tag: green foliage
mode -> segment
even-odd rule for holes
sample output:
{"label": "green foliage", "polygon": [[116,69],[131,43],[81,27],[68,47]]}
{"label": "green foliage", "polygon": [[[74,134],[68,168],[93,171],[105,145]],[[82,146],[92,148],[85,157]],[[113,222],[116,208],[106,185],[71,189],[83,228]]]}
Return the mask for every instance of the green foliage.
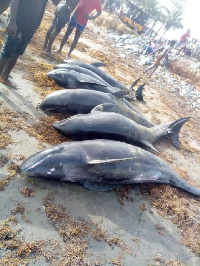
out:
{"label": "green foliage", "polygon": [[183,28],[183,24],[181,22],[183,18],[183,15],[185,11],[185,4],[186,0],[169,0],[169,3],[171,3],[171,7],[169,8],[162,6],[161,5],[162,1],[156,0],[134,0],[130,1],[128,0],[124,0],[125,3],[131,2],[139,6],[145,11],[151,15],[159,21],[165,24],[165,30],[167,31],[172,28],[175,29],[179,29]]}

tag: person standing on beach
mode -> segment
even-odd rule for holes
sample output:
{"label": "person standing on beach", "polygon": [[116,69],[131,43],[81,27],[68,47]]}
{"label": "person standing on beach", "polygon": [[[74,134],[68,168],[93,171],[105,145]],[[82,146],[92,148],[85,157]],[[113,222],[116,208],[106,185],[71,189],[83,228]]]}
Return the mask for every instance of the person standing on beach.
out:
{"label": "person standing on beach", "polygon": [[51,58],[55,58],[54,57],[51,52],[51,50],[53,43],[55,40],[58,34],[59,34],[63,27],[65,27],[66,23],[69,22],[70,16],[71,13],[73,12],[77,5],[79,1],[80,0],[64,0],[58,5],[56,10],[54,14],[55,15],[52,24],[48,30],[46,34],[45,41],[43,47],[43,48]]}
{"label": "person standing on beach", "polygon": [[175,47],[176,48],[177,48],[182,45],[182,44],[186,42],[187,38],[191,37],[190,36],[190,29],[188,29],[186,33],[185,33],[181,36],[179,41]]}
{"label": "person standing on beach", "polygon": [[[69,58],[72,52],[75,48],[81,35],[81,34],[84,30],[87,24],[88,20],[92,20],[100,16],[102,12],[102,9],[101,0],[80,0],[78,5],[68,25],[68,28],[61,42],[60,47],[57,53],[61,52],[63,47],[68,39],[75,27],[76,31],[74,39],[69,51],[67,58]],[[93,16],[89,15],[95,9],[97,13]]]}
{"label": "person standing on beach", "polygon": [[159,48],[158,51],[160,51],[156,57],[154,62],[152,66],[149,67],[143,71],[143,74],[150,71],[151,70],[152,70],[149,76],[148,75],[149,79],[153,73],[158,67],[160,64],[161,60],[168,62],[168,55],[173,46],[174,46],[175,42],[173,39],[172,41],[168,41],[170,42],[164,47]]}
{"label": "person standing on beach", "polygon": [[[40,25],[41,21],[43,17],[48,0],[11,0],[10,13],[10,19],[7,27],[5,41],[4,45],[1,52],[0,59],[0,82],[12,88],[17,89],[17,86],[9,80],[9,76],[11,72],[15,66],[20,55],[22,55],[33,36]],[[56,5],[61,1],[59,0],[51,0]]]}

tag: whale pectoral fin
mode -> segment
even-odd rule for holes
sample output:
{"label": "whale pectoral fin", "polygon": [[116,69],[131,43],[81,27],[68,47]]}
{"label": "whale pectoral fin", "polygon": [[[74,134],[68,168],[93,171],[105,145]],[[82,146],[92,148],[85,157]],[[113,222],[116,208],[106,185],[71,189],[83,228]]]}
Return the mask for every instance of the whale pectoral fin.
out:
{"label": "whale pectoral fin", "polygon": [[85,84],[89,84],[96,85],[106,87],[107,85],[101,82],[101,81],[89,79],[88,80],[85,78],[83,78],[79,76],[78,75],[77,80],[81,83]]}
{"label": "whale pectoral fin", "polygon": [[140,141],[140,142],[149,148],[150,148],[155,151],[158,152],[158,151],[150,142],[146,141]]}
{"label": "whale pectoral fin", "polygon": [[108,103],[103,103],[105,104],[98,105],[92,109],[91,113],[98,112],[115,112],[115,109],[118,107],[114,104]]}
{"label": "whale pectoral fin", "polygon": [[121,185],[114,185],[108,184],[98,183],[86,182],[82,182],[84,183],[79,183],[79,185],[83,186],[85,188],[93,191],[97,191],[101,192],[102,190],[102,192],[112,190],[114,189],[124,187]]}
{"label": "whale pectoral fin", "polygon": [[70,165],[63,165],[63,177],[58,181],[65,182],[72,182],[74,183],[79,182],[84,179],[87,178],[88,165],[86,164],[84,165],[74,165],[76,166]]}

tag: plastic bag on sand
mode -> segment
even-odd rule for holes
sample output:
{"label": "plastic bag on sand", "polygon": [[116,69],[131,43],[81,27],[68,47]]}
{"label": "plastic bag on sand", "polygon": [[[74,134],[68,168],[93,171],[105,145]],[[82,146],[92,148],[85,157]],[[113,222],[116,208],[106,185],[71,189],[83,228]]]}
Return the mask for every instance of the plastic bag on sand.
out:
{"label": "plastic bag on sand", "polygon": [[141,59],[139,63],[139,65],[142,65],[140,66],[145,65],[151,65],[153,62],[153,58],[149,56],[147,57],[141,57]]}

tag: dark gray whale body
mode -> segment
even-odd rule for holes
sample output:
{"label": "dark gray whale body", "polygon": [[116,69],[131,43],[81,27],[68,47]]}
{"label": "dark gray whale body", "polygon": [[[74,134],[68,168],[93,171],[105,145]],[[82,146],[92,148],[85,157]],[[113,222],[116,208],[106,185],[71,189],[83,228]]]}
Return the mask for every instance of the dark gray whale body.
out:
{"label": "dark gray whale body", "polygon": [[104,103],[109,103],[117,107],[120,111],[120,113],[138,123],[147,127],[151,127],[154,126],[152,123],[145,119],[142,115],[131,109],[127,106],[125,102],[114,96],[118,95],[114,94],[105,93],[97,91],[80,89],[76,90],[72,90],[62,90],[54,92],[49,95],[42,101],[40,105],[40,109],[46,112],[57,113],[79,114],[80,113],[89,113],[95,107]]}
{"label": "dark gray whale body", "polygon": [[173,135],[173,138],[177,140],[175,144],[175,142],[172,143],[177,147],[175,148],[180,148],[178,134],[183,124],[188,121],[189,118],[185,118],[179,119],[174,122],[170,124],[163,124],[159,125],[149,128],[142,126],[128,118],[116,113],[112,112],[94,112],[92,113],[73,116],[67,119],[54,123],[53,127],[68,137],[74,139],[78,140],[93,139],[99,139],[101,138],[106,139],[117,140],[136,145],[141,145],[142,144],[155,150],[152,144],[163,137],[167,136],[169,137]]}
{"label": "dark gray whale body", "polygon": [[[139,78],[133,82],[129,89],[110,75],[102,70],[97,68],[92,65],[79,60],[64,60],[62,64],[57,65],[53,68],[58,69],[72,69],[77,72],[89,75],[96,78],[97,79],[104,80],[104,81],[107,85],[108,89],[110,90],[109,86],[113,88],[114,90],[119,89],[126,93],[134,88],[140,80],[142,78]],[[143,91],[145,84],[142,84],[135,92],[135,96],[133,97],[126,95],[124,96],[128,99],[132,99],[133,100],[135,98],[140,101],[143,101]],[[94,65],[99,65],[98,63]],[[109,92],[110,94],[110,91],[106,91]],[[101,67],[101,62],[100,65]]]}
{"label": "dark gray whale body", "polygon": [[[98,80],[102,83],[106,85],[107,86],[111,86],[99,76],[90,70],[87,69],[76,65],[70,64],[60,64],[58,65],[57,65],[53,68],[57,70],[57,71],[62,70],[63,70],[67,71],[72,70],[78,73],[84,74],[92,77]],[[50,71],[49,73],[51,73]]]}
{"label": "dark gray whale body", "polygon": [[59,145],[46,149],[36,154],[29,158],[22,164],[20,169],[21,173],[31,176],[38,177],[42,177],[49,180],[70,182],[77,183],[91,189],[93,184],[98,185],[106,185],[110,186],[115,185],[124,185],[138,183],[157,183],[166,184],[180,188],[195,195],[200,196],[200,189],[191,185],[179,175],[166,163],[154,155],[146,151],[131,145],[121,142],[106,140],[92,140],[88,141],[63,143]]}
{"label": "dark gray whale body", "polygon": [[[62,64],[55,67],[60,67],[56,69],[51,71],[46,75],[51,78],[60,86],[67,89],[75,89],[79,88],[99,91],[107,93],[113,93],[117,92],[129,100],[137,99],[141,101],[143,100],[143,89],[145,85],[145,84],[141,85],[135,92],[135,96],[131,97],[125,93],[129,91],[124,89],[123,90],[115,87],[113,87],[106,82],[102,78],[91,71],[81,67],[74,65]],[[127,103],[131,109],[135,109],[128,101]],[[136,81],[136,85],[138,80]]]}
{"label": "dark gray whale body", "polygon": [[99,91],[107,93],[113,93],[119,91],[119,89],[117,88],[112,87],[103,80],[100,78],[96,78],[95,75],[91,75],[85,71],[84,72],[86,73],[78,72],[80,68],[75,67],[77,66],[72,66],[72,68],[68,69],[59,69],[53,70],[48,73],[48,77],[52,78],[58,85],[64,88],[69,89],[75,89],[79,88],[91,90]]}
{"label": "dark gray whale body", "polygon": [[80,67],[85,68],[91,71],[99,76],[106,82],[111,86],[114,87],[118,88],[122,90],[126,89],[126,87],[115,79],[115,78],[111,76],[102,70],[92,65],[91,65],[79,60],[64,60],[63,63],[67,64],[76,65]]}

